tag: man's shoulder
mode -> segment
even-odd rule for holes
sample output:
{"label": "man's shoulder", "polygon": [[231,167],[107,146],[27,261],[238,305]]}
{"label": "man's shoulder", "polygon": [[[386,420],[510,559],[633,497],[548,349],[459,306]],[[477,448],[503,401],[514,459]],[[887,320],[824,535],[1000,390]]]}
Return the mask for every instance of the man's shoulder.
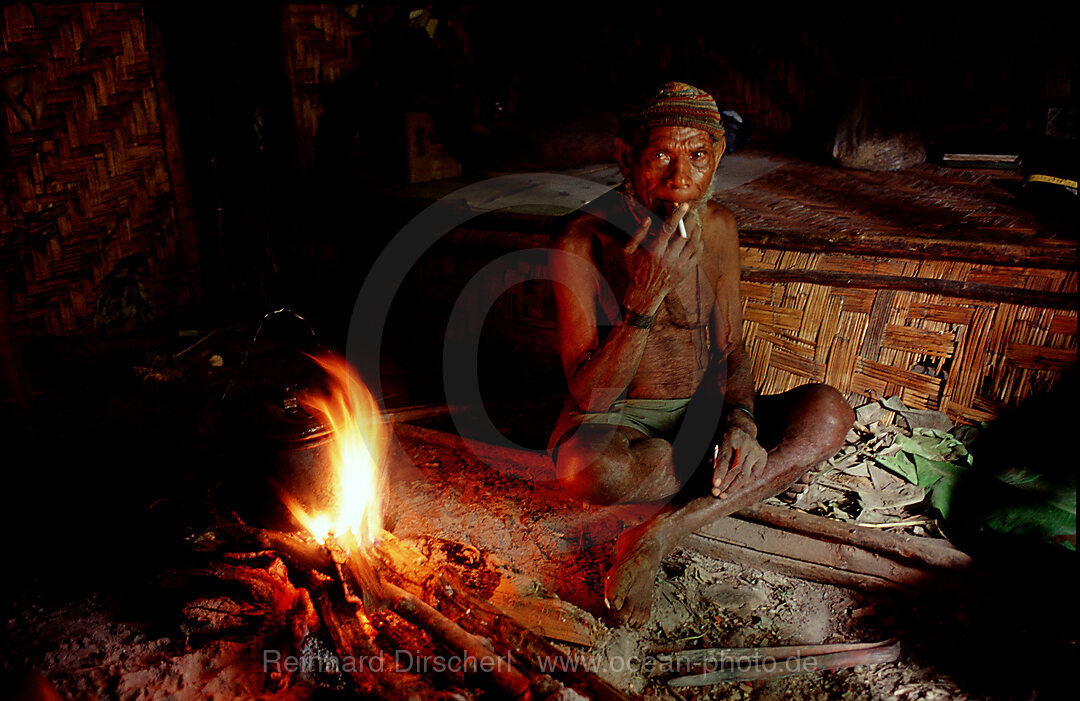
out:
{"label": "man's shoulder", "polygon": [[707,227],[719,233],[731,234],[736,232],[736,222],[734,214],[725,206],[713,200],[708,200],[705,216]]}
{"label": "man's shoulder", "polygon": [[738,241],[737,229],[734,215],[731,211],[722,205],[710,200],[707,205],[704,215],[704,234],[707,245],[725,248]]}
{"label": "man's shoulder", "polygon": [[594,215],[587,213],[576,213],[568,218],[564,225],[554,236],[553,243],[556,248],[582,253],[590,250],[603,222]]}
{"label": "man's shoulder", "polygon": [[554,243],[557,248],[582,252],[590,251],[597,245],[607,245],[613,242],[617,233],[610,219],[595,212],[581,211],[569,216],[564,225],[554,238]]}

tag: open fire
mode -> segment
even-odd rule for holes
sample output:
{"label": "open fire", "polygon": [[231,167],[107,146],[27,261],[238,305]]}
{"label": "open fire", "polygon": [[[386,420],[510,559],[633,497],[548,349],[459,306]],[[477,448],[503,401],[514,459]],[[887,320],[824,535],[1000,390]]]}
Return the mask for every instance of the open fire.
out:
{"label": "open fire", "polygon": [[[235,532],[276,554],[285,564],[301,598],[309,599],[308,611],[315,629],[326,633],[339,660],[360,659],[379,662],[349,671],[356,691],[375,698],[412,698],[417,690],[436,691],[430,681],[395,664],[401,650],[388,649],[385,631],[410,626],[429,652],[441,649],[466,661],[459,682],[498,691],[501,698],[571,698],[563,693],[573,689],[595,699],[621,699],[626,697],[591,672],[568,662],[563,652],[495,606],[469,592],[452,573],[428,562],[426,557],[383,529],[382,503],[388,484],[386,469],[390,429],[370,392],[344,359],[326,356],[314,359],[327,374],[328,389],[299,397],[300,406],[330,429],[323,455],[332,493],[314,498],[314,489],[304,494],[304,484],[291,483],[295,493],[279,486],[279,496],[305,532],[291,533],[241,525]],[[472,698],[470,693],[457,686],[457,698]]]}
{"label": "open fire", "polygon": [[385,486],[384,460],[387,443],[387,428],[373,396],[345,360],[331,355],[313,359],[326,371],[331,383],[327,394],[312,394],[299,400],[306,410],[322,418],[330,430],[330,442],[327,454],[337,490],[330,509],[311,513],[291,494],[282,495],[290,511],[318,542],[326,544],[331,536],[348,545],[347,550],[370,547],[375,543],[382,529],[382,497]]}

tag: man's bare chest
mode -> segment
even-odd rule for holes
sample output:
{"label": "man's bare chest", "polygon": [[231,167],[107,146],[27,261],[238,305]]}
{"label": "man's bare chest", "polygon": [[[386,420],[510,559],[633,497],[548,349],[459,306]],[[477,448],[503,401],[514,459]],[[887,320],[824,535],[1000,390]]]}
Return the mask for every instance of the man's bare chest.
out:
{"label": "man's bare chest", "polygon": [[[668,327],[686,329],[697,329],[707,326],[712,318],[715,307],[715,288],[712,281],[717,273],[702,262],[681,274],[674,282],[657,311],[654,328]],[[620,247],[610,245],[605,247],[593,258],[598,274],[597,299],[600,315],[609,324],[614,324],[621,316],[621,304],[631,283],[628,256]],[[638,255],[648,255],[647,251],[639,251]]]}

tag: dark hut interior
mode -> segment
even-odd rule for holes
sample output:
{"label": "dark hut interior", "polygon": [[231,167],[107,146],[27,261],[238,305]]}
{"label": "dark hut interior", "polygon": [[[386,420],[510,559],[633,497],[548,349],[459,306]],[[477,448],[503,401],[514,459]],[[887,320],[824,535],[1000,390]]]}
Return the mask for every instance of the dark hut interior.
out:
{"label": "dark hut interior", "polygon": [[[1068,443],[1075,420],[1078,128],[1078,57],[1073,27],[1055,6],[965,12],[917,5],[848,8],[600,3],[235,4],[8,3],[0,7],[0,384],[7,525],[0,693],[4,698],[697,698],[1021,699],[1065,697],[1075,662],[1075,468]],[[631,508],[607,514],[562,492],[545,448],[565,395],[546,249],[569,216],[621,181],[610,146],[622,107],[642,89],[668,79],[705,88],[725,113],[727,143],[711,197],[734,213],[740,236],[743,332],[757,391],[772,395],[812,381],[831,384],[859,411],[847,444],[795,501],[773,498],[689,538],[660,568],[649,625],[631,632],[606,620],[601,581],[619,528],[646,517]],[[279,482],[323,472],[324,452],[303,392],[325,383],[321,354],[344,358],[371,392],[385,433],[384,539],[362,566],[312,537],[279,501]],[[819,661],[825,666],[783,675],[760,671],[673,685],[670,663],[695,648]],[[445,664],[477,642],[515,667],[505,674]],[[353,654],[370,661],[360,672],[335,665]]]}

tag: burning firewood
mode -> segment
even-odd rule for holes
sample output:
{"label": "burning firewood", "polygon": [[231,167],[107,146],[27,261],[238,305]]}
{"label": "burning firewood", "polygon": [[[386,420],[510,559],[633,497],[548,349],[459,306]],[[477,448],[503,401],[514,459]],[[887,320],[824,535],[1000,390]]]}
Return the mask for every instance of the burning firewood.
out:
{"label": "burning firewood", "polygon": [[[386,699],[422,699],[432,696],[432,685],[423,678],[399,667],[391,656],[378,649],[371,640],[370,622],[365,626],[355,604],[346,600],[331,580],[317,581],[314,571],[309,585],[313,593],[312,599],[319,616],[339,654],[338,659],[347,661],[340,666],[351,678],[360,694]],[[349,665],[348,660],[365,660],[365,664],[353,663]]]}
{"label": "burning firewood", "polygon": [[[488,675],[498,688],[519,698],[538,696],[531,689],[570,687],[594,700],[621,700],[629,697],[571,659],[558,648],[498,608],[468,591],[449,570],[435,566],[422,553],[385,531],[364,557],[352,558],[333,538],[324,546],[299,535],[262,529],[235,523],[222,529],[254,546],[274,548],[293,571],[313,588],[312,601],[341,658],[381,654],[371,641],[373,635],[355,620],[368,614],[361,591],[361,580],[377,590],[373,599],[463,657],[474,661],[475,669]],[[361,673],[353,679],[358,686],[376,692],[395,682]]]}
{"label": "burning firewood", "polygon": [[[184,595],[185,603],[180,606],[182,621],[179,625],[180,631],[189,639],[243,636],[254,644],[292,651],[300,651],[308,635],[320,625],[307,589],[294,585],[284,564],[273,551],[263,552],[223,553],[217,562],[208,560],[193,567],[169,571],[160,576],[158,583],[164,591]],[[271,690],[278,690],[290,683],[291,673],[267,668],[266,686]],[[202,555],[209,555],[203,542]]]}
{"label": "burning firewood", "polygon": [[348,552],[331,536],[325,545],[334,563],[339,580],[359,589],[363,595],[362,603],[369,614],[384,606],[442,642],[448,649],[463,653],[464,657],[475,661],[475,668],[487,672],[499,688],[515,697],[528,697],[529,680],[511,665],[508,659],[498,658],[488,646],[423,601],[412,594],[383,579],[352,538],[348,538],[350,548]]}
{"label": "burning firewood", "polygon": [[433,693],[433,681],[396,665],[380,639],[384,628],[398,619],[422,632],[422,636],[465,662],[458,680],[498,691],[502,698],[574,698],[583,693],[594,699],[625,699],[623,694],[571,660],[556,647],[484,599],[472,594],[450,571],[432,562],[382,529],[381,502],[384,479],[381,462],[385,451],[385,422],[377,415],[375,402],[343,361],[320,360],[330,379],[330,394],[300,398],[305,408],[320,415],[332,430],[327,473],[333,478],[319,483],[338,485],[331,495],[281,492],[283,505],[307,532],[294,534],[246,525],[239,521],[221,526],[222,531],[251,546],[275,552],[288,567],[291,579],[309,591],[321,627],[325,629],[340,659],[379,660],[379,665],[347,670],[352,681],[360,692],[384,698],[405,698],[414,691],[422,698]]}
{"label": "burning firewood", "polygon": [[374,552],[387,570],[401,577],[401,587],[414,591],[470,632],[489,637],[499,653],[517,660],[522,668],[534,674],[549,673],[565,684],[581,691],[594,699],[626,699],[625,695],[591,672],[572,662],[561,650],[517,621],[494,605],[473,595],[448,570],[434,568],[425,556],[389,533],[385,533]]}

